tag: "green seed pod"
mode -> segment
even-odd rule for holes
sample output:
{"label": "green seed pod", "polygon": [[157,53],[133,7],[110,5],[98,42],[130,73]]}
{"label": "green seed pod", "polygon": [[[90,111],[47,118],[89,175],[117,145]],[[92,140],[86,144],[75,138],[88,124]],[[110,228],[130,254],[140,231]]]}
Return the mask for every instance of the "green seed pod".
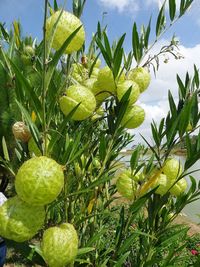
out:
{"label": "green seed pod", "polygon": [[131,92],[129,98],[129,105],[131,105],[135,103],[139,97],[140,93],[140,90],[138,84],[131,80],[125,80],[125,81],[118,83],[117,88],[117,96],[119,100],[121,100],[123,96],[128,90],[131,86]]}
{"label": "green seed pod", "polygon": [[168,177],[169,180],[176,180],[182,172],[182,166],[179,161],[173,158],[169,159],[167,159],[164,164],[162,169],[164,174]]}
{"label": "green seed pod", "polygon": [[143,122],[145,118],[145,113],[143,108],[137,105],[133,105],[135,106],[129,106],[127,109],[121,122],[121,126],[122,125],[127,128],[131,129],[139,127]]}
{"label": "green seed pod", "polygon": [[134,198],[136,189],[137,189],[137,184],[131,175],[131,171],[130,170],[126,170],[119,174],[116,184],[117,190],[123,197],[124,197],[130,200],[132,200]]}
{"label": "green seed pod", "polygon": [[132,69],[129,74],[128,77],[128,79],[132,80],[137,83],[140,89],[140,93],[141,93],[147,89],[150,83],[151,79],[150,73],[144,68],[142,67],[137,67],[139,68]]}
{"label": "green seed pod", "polygon": [[80,104],[76,110],[72,117],[73,120],[83,120],[91,116],[94,111],[96,107],[96,101],[94,96],[92,92],[87,88],[83,86],[79,85],[73,85],[66,89],[66,95],[65,95],[60,98],[60,107],[62,111],[66,117],[80,102]]}
{"label": "green seed pod", "polygon": [[187,181],[183,178],[181,179],[170,189],[170,193],[175,196],[177,197],[181,194],[184,193],[187,188]]}
{"label": "green seed pod", "polygon": [[16,176],[15,183],[15,188],[17,193],[22,200],[29,204],[36,205],[45,205],[50,203],[55,200],[60,193],[63,187],[64,183],[64,176],[62,168],[56,161],[44,156],[36,157],[32,158],[27,161],[20,167]]}
{"label": "green seed pod", "polygon": [[81,21],[75,16],[71,13],[64,11],[62,13],[60,17],[60,15],[61,11],[57,11],[51,16],[47,19],[46,26],[46,36],[49,41],[52,35],[52,30],[54,26],[58,19],[59,18],[55,32],[52,44],[52,47],[56,50],[60,49],[63,44],[66,40],[78,27],[82,26],[70,43],[67,47],[65,51],[66,54],[70,54],[75,51],[78,51],[82,46],[85,40],[85,32]]}
{"label": "green seed pod", "polygon": [[113,74],[111,70],[107,65],[106,67],[105,67],[101,69],[100,70],[98,74],[97,81],[97,87],[98,87],[100,91],[107,91],[115,94],[116,86],[114,79]]}
{"label": "green seed pod", "polygon": [[72,225],[68,223],[63,223],[65,224],[62,224],[58,227],[52,227],[50,228],[45,231],[43,236],[41,248],[42,248],[42,253],[45,260],[49,267],[63,267],[73,262],[76,257],[78,250],[78,238],[77,233],[73,226],[74,225]]}
{"label": "green seed pod", "polygon": [[155,187],[159,185],[159,186],[156,191],[157,194],[162,195],[166,194],[172,184],[170,180],[168,180],[167,176],[163,174],[161,174],[157,177],[157,181],[154,186],[155,186]]}
{"label": "green seed pod", "polygon": [[32,238],[42,227],[44,223],[45,217],[45,210],[43,206],[37,206],[29,205],[21,200],[17,195],[7,200],[0,208],[0,236],[9,239],[13,240],[17,242],[23,242]]}

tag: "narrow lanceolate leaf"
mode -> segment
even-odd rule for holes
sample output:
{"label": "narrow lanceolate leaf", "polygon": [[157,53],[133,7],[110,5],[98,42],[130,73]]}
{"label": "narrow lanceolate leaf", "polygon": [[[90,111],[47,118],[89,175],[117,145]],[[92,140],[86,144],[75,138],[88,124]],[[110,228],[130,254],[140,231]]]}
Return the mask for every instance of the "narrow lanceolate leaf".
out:
{"label": "narrow lanceolate leaf", "polygon": [[158,37],[161,33],[165,27],[166,22],[165,11],[165,1],[160,11],[157,19],[156,28],[156,36]]}
{"label": "narrow lanceolate leaf", "polygon": [[8,33],[5,29],[2,23],[0,23],[0,30],[3,36],[6,41],[9,41],[10,37]]}
{"label": "narrow lanceolate leaf", "polygon": [[40,133],[38,129],[34,123],[32,121],[31,117],[28,112],[21,103],[19,103],[16,99],[16,102],[18,106],[19,107],[22,114],[25,119],[26,122],[31,132],[31,134],[38,147],[41,148],[40,139]]}
{"label": "narrow lanceolate leaf", "polygon": [[171,21],[173,21],[175,17],[176,11],[176,0],[169,0],[169,12]]}
{"label": "narrow lanceolate leaf", "polygon": [[[41,103],[33,88],[31,86],[29,82],[25,77],[18,67],[9,59],[10,61],[10,63],[15,73],[16,77],[19,81],[21,85],[21,89],[22,91],[24,90],[31,101],[31,103],[33,106],[37,116],[40,121],[41,121],[41,112],[42,108]],[[22,92],[21,92],[22,94],[24,93]]]}
{"label": "narrow lanceolate leaf", "polygon": [[109,56],[109,58],[112,58],[112,53],[110,44],[107,36],[106,32],[103,32],[104,42],[106,51]]}
{"label": "narrow lanceolate leaf", "polygon": [[194,94],[194,100],[191,110],[191,116],[192,126],[195,127],[196,127],[197,124],[199,120],[199,111],[198,102],[198,98],[197,94]]}
{"label": "narrow lanceolate leaf", "polygon": [[123,96],[120,102],[119,103],[119,108],[117,114],[117,118],[115,126],[115,127],[117,130],[120,125],[126,111],[129,103],[129,99],[128,101],[131,91],[131,86]]}
{"label": "narrow lanceolate leaf", "polygon": [[180,13],[179,17],[181,17],[183,14],[184,16],[184,14],[191,5],[193,2],[193,0],[181,0],[180,7]]}
{"label": "narrow lanceolate leaf", "polygon": [[78,251],[78,255],[77,253],[78,256],[81,255],[88,253],[95,250],[95,248],[93,247],[86,247],[84,248],[80,248]]}
{"label": "narrow lanceolate leaf", "polygon": [[191,114],[191,110],[194,102],[195,100],[194,96],[183,108],[180,114],[180,118],[179,131],[179,135],[182,136],[184,135],[182,134],[184,134],[189,123],[190,118]]}
{"label": "narrow lanceolate leaf", "polygon": [[114,79],[118,76],[120,68],[122,61],[123,55],[124,51],[123,53],[123,48],[120,48],[118,51],[118,52],[115,58],[114,57],[113,66],[113,75]]}
{"label": "narrow lanceolate leaf", "polygon": [[131,157],[130,164],[132,171],[135,169],[138,164],[138,162],[140,154],[141,147],[139,145],[133,152]]}
{"label": "narrow lanceolate leaf", "polygon": [[178,74],[177,77],[177,82],[179,86],[179,90],[181,98],[181,99],[184,98],[185,98],[186,93],[186,89],[182,81],[179,76]]}
{"label": "narrow lanceolate leaf", "polygon": [[192,155],[192,151],[193,153],[192,148],[192,146],[190,138],[188,134],[187,134],[185,138],[185,142],[187,151],[187,158],[190,158]]}
{"label": "narrow lanceolate leaf", "polygon": [[97,38],[101,40],[102,38],[102,33],[101,26],[100,22],[98,22],[97,27]]}
{"label": "narrow lanceolate leaf", "polygon": [[123,264],[129,255],[130,253],[130,251],[127,252],[123,255],[121,257],[114,266],[115,267],[119,267],[123,266]]}
{"label": "narrow lanceolate leaf", "polygon": [[172,95],[170,91],[168,93],[168,97],[170,108],[171,114],[174,119],[177,115],[177,112],[175,103]]}
{"label": "narrow lanceolate leaf", "polygon": [[101,161],[103,162],[106,156],[106,148],[107,148],[105,136],[103,134],[100,139],[99,154]]}
{"label": "narrow lanceolate leaf", "polygon": [[194,66],[194,82],[196,86],[196,88],[199,88],[200,83],[199,78],[199,72],[195,64]]}
{"label": "narrow lanceolate leaf", "polygon": [[154,120],[152,124],[151,122],[151,130],[153,137],[155,143],[157,147],[159,147],[161,140],[157,129],[155,121]]}
{"label": "narrow lanceolate leaf", "polygon": [[114,56],[114,58],[117,56],[118,52],[122,47],[126,34],[123,34],[121,38],[119,40],[115,49]]}
{"label": "narrow lanceolate leaf", "polygon": [[147,50],[148,48],[149,43],[149,39],[151,28],[151,19],[150,17],[149,23],[146,30],[145,29],[144,38],[144,45]]}
{"label": "narrow lanceolate leaf", "polygon": [[113,65],[113,74],[114,78],[116,78],[119,72],[122,60],[123,54],[123,49],[122,47],[125,37],[126,34],[124,34],[120,39],[117,44],[116,48],[114,52],[113,63],[114,67]]}
{"label": "narrow lanceolate leaf", "polygon": [[132,45],[134,56],[136,61],[139,62],[139,61],[141,57],[140,52],[140,48],[139,35],[137,30],[137,26],[136,23],[134,23],[132,33]]}
{"label": "narrow lanceolate leaf", "polygon": [[108,66],[111,68],[112,64],[111,65],[112,59],[107,52],[103,45],[101,40],[98,38],[97,37],[96,42],[97,44],[100,49],[104,59]]}
{"label": "narrow lanceolate leaf", "polygon": [[56,0],[54,0],[54,11],[57,11],[58,9],[58,5]]}
{"label": "narrow lanceolate leaf", "polygon": [[4,157],[5,160],[10,161],[10,159],[7,146],[5,139],[5,137],[3,137],[2,140],[2,145]]}
{"label": "narrow lanceolate leaf", "polygon": [[63,132],[66,127],[66,125],[69,121],[79,106],[81,104],[79,103],[64,119],[63,121],[59,126],[57,131],[53,134],[50,142],[48,148],[48,149],[50,153],[53,149],[53,148],[61,137]]}

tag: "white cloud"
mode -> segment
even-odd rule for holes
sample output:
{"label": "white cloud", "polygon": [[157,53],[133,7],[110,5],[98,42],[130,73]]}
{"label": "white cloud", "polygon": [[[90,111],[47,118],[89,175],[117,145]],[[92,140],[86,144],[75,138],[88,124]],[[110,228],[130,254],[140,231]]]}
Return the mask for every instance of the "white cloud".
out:
{"label": "white cloud", "polygon": [[[177,74],[184,80],[187,70],[192,77],[193,73],[194,63],[198,67],[196,68],[200,68],[200,44],[199,44],[191,48],[180,46],[180,52],[185,58],[178,60],[170,58],[168,64],[161,63],[159,70],[157,73],[157,77],[155,78],[152,72],[152,80],[150,85],[148,89],[142,94],[138,103],[140,105],[145,109],[146,115],[145,122],[138,128],[132,131],[136,136],[135,141],[143,141],[140,137],[140,133],[149,140],[151,140],[150,133],[150,124],[154,119],[157,123],[166,115],[169,109],[168,104],[168,92],[169,88],[176,100],[177,99],[178,93],[178,88],[176,80],[176,76]],[[154,50],[154,52],[158,51],[157,47],[161,47],[162,45],[166,44],[166,41],[162,40]]]}
{"label": "white cloud", "polygon": [[116,8],[119,12],[123,12],[125,10],[130,9],[128,10],[135,12],[133,11],[138,11],[139,9],[139,1],[137,0],[98,0],[100,3],[101,4],[106,7],[110,8],[114,8],[114,9]]}
{"label": "white cloud", "polygon": [[[142,9],[148,9],[154,7],[162,8],[161,7],[165,0],[97,0],[98,3],[102,5],[106,8],[112,9],[116,9],[119,13],[123,12],[127,14],[134,13],[132,12],[136,13]],[[199,0],[195,0],[192,4],[188,14],[190,14],[191,18],[195,20],[198,25],[200,25],[199,18],[200,2]],[[176,0],[176,4],[177,14],[180,7],[180,4],[181,0]],[[166,4],[167,10],[168,8],[168,2],[167,0]]]}

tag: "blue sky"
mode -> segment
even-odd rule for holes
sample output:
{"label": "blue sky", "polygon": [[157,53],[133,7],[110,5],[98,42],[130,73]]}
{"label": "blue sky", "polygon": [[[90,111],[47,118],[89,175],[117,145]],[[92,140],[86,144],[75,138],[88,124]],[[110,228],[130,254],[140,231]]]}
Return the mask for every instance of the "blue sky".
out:
{"label": "blue sky", "polygon": [[[142,24],[147,24],[151,14],[154,19],[157,15],[159,2],[163,2],[160,0],[87,0],[85,9],[82,20],[83,20],[87,33],[88,40],[93,32],[95,31],[97,22],[102,20],[102,16],[103,12],[107,12],[104,18],[104,23],[108,25],[108,32],[111,38],[114,39],[126,32],[127,33],[126,42],[128,47],[130,40],[133,21],[137,21],[139,27]],[[0,2],[0,22],[6,22],[7,28],[11,25],[13,20],[20,19],[23,26],[23,30],[24,34],[30,34],[34,37],[41,38],[44,6],[44,0],[5,0]],[[199,0],[194,0],[194,6],[187,15],[178,22],[166,36],[174,32],[176,32],[180,39],[182,44],[185,45],[192,46],[200,42],[200,36],[199,32],[200,28],[200,21],[199,17],[200,5]],[[69,0],[67,2],[66,9],[70,10],[73,1]],[[57,0],[60,5],[64,4],[64,0]],[[181,0],[177,0],[178,3]]]}
{"label": "blue sky", "polygon": [[[180,41],[180,52],[184,58],[177,60],[169,58],[169,64],[162,64],[155,79],[152,73],[152,81],[148,90],[142,94],[138,104],[143,106],[147,114],[145,122],[136,132],[138,133],[142,131],[146,136],[149,136],[149,125],[152,119],[158,121],[165,115],[168,110],[167,93],[169,89],[172,91],[173,95],[177,96],[176,73],[184,78],[186,71],[192,72],[194,62],[199,69],[200,63],[200,0],[194,0],[194,4],[187,14],[177,22],[167,34],[160,40],[151,53],[156,53],[162,45],[168,44],[171,36],[175,33]],[[125,48],[128,52],[131,48],[131,34],[133,22],[136,21],[139,28],[143,24],[147,24],[151,14],[154,22],[157,16],[159,7],[163,0],[87,0],[85,10],[82,18],[87,34],[87,41],[91,39],[92,34],[96,29],[97,22],[102,20],[102,16],[103,12],[107,12],[104,18],[104,24],[108,24],[108,34],[111,40],[116,39],[126,32]],[[0,21],[5,22],[8,29],[14,20],[20,19],[23,29],[23,33],[32,35],[32,37],[37,37],[40,41],[42,34],[42,30],[44,7],[44,0],[0,0]],[[72,0],[67,0],[66,10],[70,10],[72,5]],[[57,0],[60,5],[64,4],[64,0]],[[155,25],[152,24],[152,31],[155,31]],[[181,0],[176,0],[178,6]]]}

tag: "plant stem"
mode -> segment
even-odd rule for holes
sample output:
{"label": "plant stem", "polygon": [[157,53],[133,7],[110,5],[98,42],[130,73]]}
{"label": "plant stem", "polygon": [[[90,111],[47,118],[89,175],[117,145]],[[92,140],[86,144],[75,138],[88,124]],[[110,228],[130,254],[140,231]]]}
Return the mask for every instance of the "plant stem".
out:
{"label": "plant stem", "polygon": [[47,14],[48,4],[48,0],[45,0],[45,10],[44,15],[43,34],[43,64],[42,83],[42,108],[43,112],[42,116],[43,136],[44,143],[43,150],[43,155],[47,155],[47,133],[46,114],[46,81],[47,63],[47,54],[46,31],[46,26]]}

